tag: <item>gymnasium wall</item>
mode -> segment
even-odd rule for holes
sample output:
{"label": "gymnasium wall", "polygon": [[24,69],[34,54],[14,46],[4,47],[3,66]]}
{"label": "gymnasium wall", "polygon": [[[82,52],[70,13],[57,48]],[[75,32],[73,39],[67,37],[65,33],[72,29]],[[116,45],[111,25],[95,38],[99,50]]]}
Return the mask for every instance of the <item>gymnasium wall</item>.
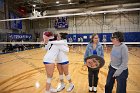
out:
{"label": "gymnasium wall", "polygon": [[[119,14],[104,14],[100,15],[86,16],[80,16],[72,17],[68,18],[69,24],[69,28],[67,29],[55,29],[55,31],[63,31],[63,32],[67,31],[69,33],[92,33],[90,32],[99,33],[111,33],[116,31],[127,32],[140,32],[140,14],[139,12],[135,13],[131,12],[133,13],[126,13],[128,14],[123,13]],[[52,25],[50,28],[54,28]],[[53,25],[53,22],[52,23]]]}
{"label": "gymnasium wall", "polygon": [[[55,29],[54,26],[54,18],[46,19],[27,20],[24,20],[22,23],[22,29],[18,31],[18,33],[22,33],[23,32],[28,34],[32,34],[33,38],[33,41],[36,41],[36,33],[40,35],[39,40],[42,40],[42,35],[43,31],[51,31],[55,33],[65,32],[69,34],[68,38],[69,37],[73,38],[73,42],[77,42],[79,37],[82,37],[84,42],[85,42],[89,41],[90,35],[93,33],[98,33],[100,37],[100,38],[102,42],[103,35],[106,35],[107,40],[109,43],[111,34],[112,33],[116,31],[120,31],[125,33],[125,37],[128,43],[133,41],[136,42],[140,42],[140,37],[139,39],[140,33],[140,11],[138,12],[134,11],[134,12],[129,13],[125,13],[107,14],[94,15],[80,16],[76,16],[68,17],[68,25],[69,25],[68,29]],[[0,22],[0,29],[5,33],[6,33],[7,29],[4,27],[4,23]],[[1,12],[0,11],[0,16],[3,16]],[[14,32],[12,29],[11,32]],[[87,39],[84,38],[87,36]],[[2,23],[3,25],[1,25]]]}
{"label": "gymnasium wall", "polygon": [[[0,29],[6,28],[5,27],[5,22],[0,22]],[[3,17],[5,16],[0,10],[0,20],[5,18]]]}
{"label": "gymnasium wall", "polygon": [[[0,20],[5,18],[4,7],[4,0],[0,0]],[[5,26],[5,22],[0,22],[0,29],[3,29]]]}
{"label": "gymnasium wall", "polygon": [[140,33],[140,11],[138,12],[134,11],[136,12],[127,13],[123,13],[109,14],[104,14],[88,16],[81,16],[69,17],[68,20],[69,28],[67,29],[55,29],[53,26],[54,22],[53,20],[55,19],[49,19],[52,25],[50,25],[48,29],[49,31],[53,31],[57,33],[62,32],[66,32],[70,34],[68,37],[72,37],[73,39],[73,41],[77,42],[79,37],[85,37],[87,36],[87,39],[85,39],[83,38],[83,41],[89,41],[90,35],[93,33],[98,33],[101,40],[102,42],[103,35],[106,35],[107,41],[110,42],[110,37],[112,32],[119,31],[123,32],[126,40],[126,42],[140,42],[140,37],[139,39]]}

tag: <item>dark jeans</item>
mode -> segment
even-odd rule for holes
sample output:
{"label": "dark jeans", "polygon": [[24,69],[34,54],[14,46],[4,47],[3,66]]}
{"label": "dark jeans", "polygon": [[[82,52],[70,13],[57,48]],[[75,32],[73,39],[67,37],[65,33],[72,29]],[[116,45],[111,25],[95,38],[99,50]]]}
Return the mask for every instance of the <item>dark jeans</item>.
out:
{"label": "dark jeans", "polygon": [[126,88],[127,84],[125,83],[127,83],[128,73],[128,69],[125,70],[120,74],[121,75],[114,78],[113,75],[115,73],[116,69],[114,69],[114,68],[110,66],[109,69],[106,83],[105,88],[105,93],[112,93],[112,91],[114,84],[116,78],[117,84],[117,86],[116,93],[126,93]]}
{"label": "dark jeans", "polygon": [[88,67],[88,78],[89,86],[92,87],[92,86],[97,87],[98,81],[98,76],[99,70],[96,70]]}

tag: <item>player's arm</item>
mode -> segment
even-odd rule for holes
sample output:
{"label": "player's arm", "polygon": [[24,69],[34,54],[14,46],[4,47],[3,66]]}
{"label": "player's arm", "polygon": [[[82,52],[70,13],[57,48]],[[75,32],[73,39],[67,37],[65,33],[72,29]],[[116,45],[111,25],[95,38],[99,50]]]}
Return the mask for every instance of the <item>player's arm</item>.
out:
{"label": "player's arm", "polygon": [[68,45],[66,44],[68,43],[63,40],[58,40],[54,41],[49,41],[49,43],[56,45]]}
{"label": "player's arm", "polygon": [[44,35],[43,33],[43,43],[46,44],[49,42],[49,37]]}
{"label": "player's arm", "polygon": [[50,47],[53,46],[49,43],[47,44],[45,44],[45,48],[46,50],[50,50]]}
{"label": "player's arm", "polygon": [[69,52],[69,48],[68,45],[59,45],[59,50],[65,52]]}

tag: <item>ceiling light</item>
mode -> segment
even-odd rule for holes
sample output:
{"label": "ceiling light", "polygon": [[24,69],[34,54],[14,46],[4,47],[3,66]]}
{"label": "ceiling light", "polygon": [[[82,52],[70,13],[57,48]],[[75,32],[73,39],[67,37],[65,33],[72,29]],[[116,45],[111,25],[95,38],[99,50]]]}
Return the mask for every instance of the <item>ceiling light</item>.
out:
{"label": "ceiling light", "polygon": [[56,4],[59,4],[59,1],[56,1]]}
{"label": "ceiling light", "polygon": [[68,0],[68,2],[71,2],[71,0]]}
{"label": "ceiling light", "polygon": [[31,6],[36,7],[36,5],[34,4]]}

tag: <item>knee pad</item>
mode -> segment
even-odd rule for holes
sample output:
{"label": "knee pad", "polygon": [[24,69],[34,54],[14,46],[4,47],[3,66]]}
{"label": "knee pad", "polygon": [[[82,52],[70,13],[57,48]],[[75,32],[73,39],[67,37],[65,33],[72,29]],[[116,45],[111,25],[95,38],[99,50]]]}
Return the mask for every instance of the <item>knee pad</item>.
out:
{"label": "knee pad", "polygon": [[62,80],[63,80],[63,75],[59,75],[59,79]]}
{"label": "knee pad", "polygon": [[47,83],[49,83],[50,85],[52,78],[47,78]]}
{"label": "knee pad", "polygon": [[67,81],[68,80],[72,79],[71,78],[69,74],[67,75],[66,76]]}

